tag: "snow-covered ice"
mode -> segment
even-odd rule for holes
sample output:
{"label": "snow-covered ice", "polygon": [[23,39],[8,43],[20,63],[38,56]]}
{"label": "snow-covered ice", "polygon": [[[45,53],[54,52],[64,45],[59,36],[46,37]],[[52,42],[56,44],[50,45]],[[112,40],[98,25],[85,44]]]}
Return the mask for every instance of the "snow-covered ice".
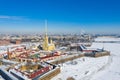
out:
{"label": "snow-covered ice", "polygon": [[94,40],[96,41],[120,41],[120,38],[112,37],[99,37]]}
{"label": "snow-covered ice", "polygon": [[[112,61],[109,67],[108,67],[102,71],[99,72],[90,79],[93,80],[120,80],[120,43],[103,43],[105,44],[101,43],[97,43],[96,47],[99,47],[104,46],[104,49],[109,50],[111,53]],[[110,40],[110,38],[105,38],[108,40]],[[96,43],[93,44],[95,48],[95,46],[94,44],[96,44]]]}
{"label": "snow-covered ice", "polygon": [[[69,77],[73,77],[76,80],[119,80],[120,78],[120,43],[93,43],[91,47],[92,48],[103,48],[104,46],[104,49],[109,51],[111,52],[111,56],[106,56],[97,58],[93,58],[83,57],[78,59],[72,60],[78,63],[73,65],[71,61],[67,62],[63,64],[61,64],[61,73],[57,75],[57,76],[52,79],[53,80],[65,80]],[[101,41],[105,41],[110,40],[108,41],[113,41],[113,38],[110,38],[106,37],[108,38],[106,38],[101,39],[100,37]],[[120,39],[116,38],[117,42],[119,40],[120,42]],[[99,38],[98,38],[95,40],[99,41]]]}

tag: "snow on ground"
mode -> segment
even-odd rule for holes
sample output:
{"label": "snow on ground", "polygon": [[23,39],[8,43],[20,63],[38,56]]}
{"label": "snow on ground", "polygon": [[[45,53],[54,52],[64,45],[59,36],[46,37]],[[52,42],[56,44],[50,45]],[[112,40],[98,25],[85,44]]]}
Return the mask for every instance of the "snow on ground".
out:
{"label": "snow on ground", "polygon": [[[73,61],[78,63],[76,64],[71,64],[71,61],[67,62],[62,65],[61,66],[61,73],[57,75],[57,76],[52,79],[53,80],[65,80],[69,77],[73,77],[76,80],[119,80],[120,78],[120,43],[93,43],[91,47],[94,48],[103,48],[104,46],[104,49],[109,51],[111,52],[111,56],[106,56],[97,58],[93,58],[83,57],[75,60]],[[105,38],[102,40],[111,40],[111,41],[114,39],[110,38]],[[84,58],[85,60],[85,61],[83,60]],[[98,40],[100,39],[95,39]]]}
{"label": "snow on ground", "polygon": [[108,56],[104,57],[98,58],[89,58],[87,57],[81,58],[74,60],[73,61],[73,62],[77,62],[77,64],[72,64],[71,61],[67,62],[62,65],[61,66],[61,73],[59,75],[52,79],[53,80],[59,80],[61,77],[62,80],[66,80],[68,77],[72,77],[76,80],[84,80],[86,76],[92,75],[92,74],[97,72],[98,70],[102,69],[103,66],[107,64],[108,60]]}

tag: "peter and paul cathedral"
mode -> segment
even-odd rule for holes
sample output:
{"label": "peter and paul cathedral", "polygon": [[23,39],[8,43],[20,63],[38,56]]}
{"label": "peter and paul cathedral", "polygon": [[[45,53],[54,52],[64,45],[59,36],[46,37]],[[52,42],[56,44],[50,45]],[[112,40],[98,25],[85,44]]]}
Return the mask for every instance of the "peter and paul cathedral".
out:
{"label": "peter and paul cathedral", "polygon": [[55,46],[53,42],[52,43],[52,38],[49,43],[49,40],[48,42],[47,29],[47,20],[45,20],[45,29],[46,27],[45,33],[43,45],[43,50],[48,51],[50,51],[55,50]]}

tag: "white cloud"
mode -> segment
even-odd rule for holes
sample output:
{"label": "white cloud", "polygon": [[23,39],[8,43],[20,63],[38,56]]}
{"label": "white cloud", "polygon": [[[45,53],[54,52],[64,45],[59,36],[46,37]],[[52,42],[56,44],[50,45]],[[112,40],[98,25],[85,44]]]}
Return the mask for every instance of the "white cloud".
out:
{"label": "white cloud", "polygon": [[0,19],[10,19],[10,16],[8,16],[0,15]]}
{"label": "white cloud", "polygon": [[0,19],[4,19],[17,20],[29,20],[25,18],[20,16],[10,16],[4,15],[0,15]]}

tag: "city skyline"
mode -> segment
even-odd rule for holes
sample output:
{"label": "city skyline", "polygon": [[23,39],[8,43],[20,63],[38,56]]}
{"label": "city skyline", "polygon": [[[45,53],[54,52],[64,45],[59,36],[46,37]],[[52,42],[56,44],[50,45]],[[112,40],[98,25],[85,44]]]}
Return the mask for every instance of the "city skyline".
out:
{"label": "city skyline", "polygon": [[45,24],[45,20],[49,21],[48,22],[48,32],[53,33],[80,33],[81,31],[89,33],[106,33],[115,34],[119,33],[120,25],[120,4],[119,6],[120,1],[118,0],[83,0],[85,1],[79,0],[36,0],[29,0],[31,1],[23,0],[18,1],[16,0],[1,0],[0,3],[0,32],[18,32],[22,33],[31,32],[44,32]]}

